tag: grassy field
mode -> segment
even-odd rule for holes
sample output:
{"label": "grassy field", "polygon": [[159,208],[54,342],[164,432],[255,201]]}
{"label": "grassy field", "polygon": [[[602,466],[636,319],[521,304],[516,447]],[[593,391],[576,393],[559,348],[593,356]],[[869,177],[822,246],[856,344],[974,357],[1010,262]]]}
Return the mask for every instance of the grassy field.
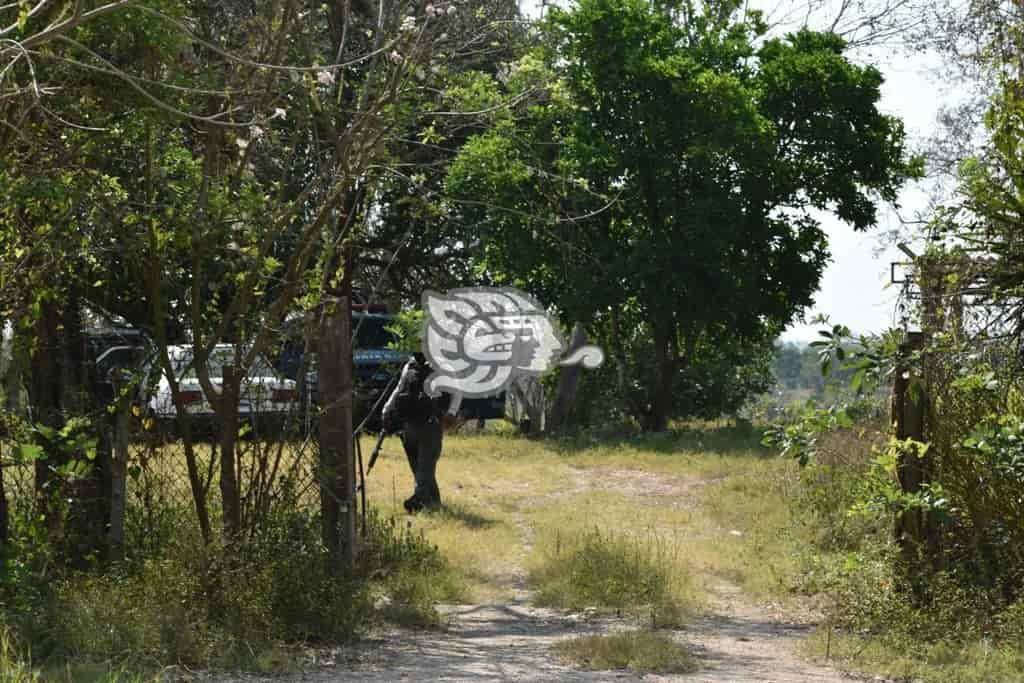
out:
{"label": "grassy field", "polygon": [[[614,440],[536,441],[487,433],[449,436],[437,473],[447,509],[440,514],[413,516],[410,522],[436,544],[467,579],[474,600],[506,599],[516,577],[524,578],[539,590],[538,599],[569,607],[580,606],[585,596],[573,601],[569,585],[545,591],[545,584],[559,581],[552,565],[568,562],[580,544],[621,545],[619,555],[631,554],[664,571],[674,599],[687,606],[700,607],[702,582],[718,575],[740,583],[756,595],[777,594],[791,568],[792,539],[785,533],[789,520],[784,501],[786,485],[793,485],[791,464],[780,461],[758,444],[757,435],[722,425],[706,425],[672,433]],[[397,440],[389,439],[368,487],[369,498],[387,514],[401,514],[401,502],[412,489],[412,480]]]}

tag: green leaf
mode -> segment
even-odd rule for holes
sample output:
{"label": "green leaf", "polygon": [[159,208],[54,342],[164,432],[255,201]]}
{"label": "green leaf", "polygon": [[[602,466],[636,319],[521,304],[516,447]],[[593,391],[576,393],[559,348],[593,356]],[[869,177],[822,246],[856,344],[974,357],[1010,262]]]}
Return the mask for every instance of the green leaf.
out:
{"label": "green leaf", "polygon": [[861,369],[852,376],[850,383],[850,387],[853,392],[860,394],[862,390],[864,379],[866,375],[866,369]]}
{"label": "green leaf", "polygon": [[20,462],[32,462],[41,459],[44,455],[44,450],[42,446],[31,444],[18,444],[15,449],[15,458]]}

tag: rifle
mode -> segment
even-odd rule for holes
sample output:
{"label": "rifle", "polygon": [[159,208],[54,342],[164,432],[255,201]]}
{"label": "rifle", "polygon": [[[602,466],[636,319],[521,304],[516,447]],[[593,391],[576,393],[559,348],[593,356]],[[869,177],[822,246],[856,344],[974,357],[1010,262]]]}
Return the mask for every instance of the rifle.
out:
{"label": "rifle", "polygon": [[394,375],[383,392],[381,393],[370,412],[362,422],[354,431],[353,435],[359,464],[360,484],[356,487],[357,492],[362,491],[364,496],[364,509],[365,507],[365,478],[372,470],[380,454],[382,445],[387,432],[382,423],[376,443],[370,457],[366,471],[362,470],[362,454],[358,435],[363,432],[367,424],[372,416],[382,410],[382,404],[389,395],[399,379],[399,375]]}
{"label": "rifle", "polygon": [[382,445],[386,434],[385,430],[381,429],[374,447],[367,464],[366,474],[368,475],[372,470],[380,454]]}

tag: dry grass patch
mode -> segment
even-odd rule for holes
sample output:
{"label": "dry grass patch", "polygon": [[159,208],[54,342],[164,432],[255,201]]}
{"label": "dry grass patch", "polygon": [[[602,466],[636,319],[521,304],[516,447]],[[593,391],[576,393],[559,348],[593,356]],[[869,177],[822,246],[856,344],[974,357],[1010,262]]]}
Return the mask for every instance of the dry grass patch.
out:
{"label": "dry grass patch", "polygon": [[917,642],[910,643],[897,638],[862,637],[847,633],[834,633],[830,638],[823,628],[803,643],[803,650],[811,657],[824,658],[827,648],[832,661],[862,672],[875,673],[890,679],[920,683],[1010,683],[1024,680],[1024,652],[1019,644],[984,640],[962,643],[944,641],[928,644]]}
{"label": "dry grass patch", "polygon": [[[415,529],[422,530],[466,579],[476,600],[496,600],[508,597],[511,574],[521,575],[525,568],[537,581],[552,556],[569,549],[594,530],[627,539],[671,568],[675,603],[690,608],[700,602],[700,584],[704,578],[725,576],[759,596],[781,593],[793,571],[791,525],[784,487],[793,465],[768,455],[745,431],[716,427],[602,441],[544,441],[489,433],[448,435],[437,473],[446,508],[442,514],[408,518]],[[398,438],[389,438],[368,484],[369,498],[385,515],[402,515],[401,502],[412,492],[413,482]]]}
{"label": "dry grass patch", "polygon": [[537,590],[535,600],[539,605],[576,609],[596,608],[648,619],[655,627],[680,627],[685,623],[692,593],[689,573],[681,566],[676,548],[656,539],[616,536],[596,530],[568,539],[564,543],[544,553],[543,561],[531,571],[530,577]]}
{"label": "dry grass patch", "polygon": [[[382,454],[367,483],[368,500],[385,515],[399,516],[438,547],[453,569],[462,575],[469,589],[469,597],[476,601],[497,601],[510,597],[512,578],[520,573],[526,556],[524,537],[528,529],[523,513],[531,508],[529,501],[553,494],[571,473],[568,465],[560,461],[543,443],[491,434],[446,436],[437,474],[444,504],[441,513],[406,516],[401,502],[412,493],[414,483],[399,438],[391,437],[385,441]],[[373,444],[364,441],[364,453],[368,453]]]}
{"label": "dry grass patch", "polygon": [[552,502],[532,512],[531,521],[535,528],[536,542],[528,560],[531,582],[537,590],[536,601],[540,604],[574,609],[595,608],[630,614],[659,626],[679,626],[700,601],[691,566],[686,558],[685,537],[690,515],[687,511],[669,508],[640,506],[630,496],[602,491],[589,491]]}
{"label": "dry grass patch", "polygon": [[792,462],[774,458],[745,462],[742,468],[725,477],[711,482],[703,489],[699,510],[694,514],[695,524],[694,532],[689,538],[687,555],[695,568],[709,575],[722,577],[741,585],[747,594],[756,597],[784,597],[790,594],[799,573],[800,563],[798,554],[805,529],[798,521],[787,501],[797,477]]}
{"label": "dry grass patch", "polygon": [[576,638],[560,642],[553,647],[556,653],[563,661],[586,669],[597,670],[628,670],[640,673],[657,673],[664,674],[693,672],[698,668],[694,658],[686,648],[665,634],[647,630],[641,630]]}

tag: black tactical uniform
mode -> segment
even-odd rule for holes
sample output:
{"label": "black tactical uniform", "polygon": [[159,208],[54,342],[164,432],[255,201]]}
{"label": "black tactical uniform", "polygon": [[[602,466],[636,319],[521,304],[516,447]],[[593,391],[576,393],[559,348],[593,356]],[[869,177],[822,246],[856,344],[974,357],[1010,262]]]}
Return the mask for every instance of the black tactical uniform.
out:
{"label": "black tactical uniform", "polygon": [[389,432],[401,431],[401,438],[415,482],[414,494],[404,502],[405,509],[410,513],[425,509],[438,509],[441,505],[441,499],[436,479],[436,467],[442,448],[443,428],[441,418],[450,397],[431,398],[424,392],[424,384],[432,369],[422,354],[415,353],[404,366],[398,383],[383,409],[383,421],[385,430]]}

